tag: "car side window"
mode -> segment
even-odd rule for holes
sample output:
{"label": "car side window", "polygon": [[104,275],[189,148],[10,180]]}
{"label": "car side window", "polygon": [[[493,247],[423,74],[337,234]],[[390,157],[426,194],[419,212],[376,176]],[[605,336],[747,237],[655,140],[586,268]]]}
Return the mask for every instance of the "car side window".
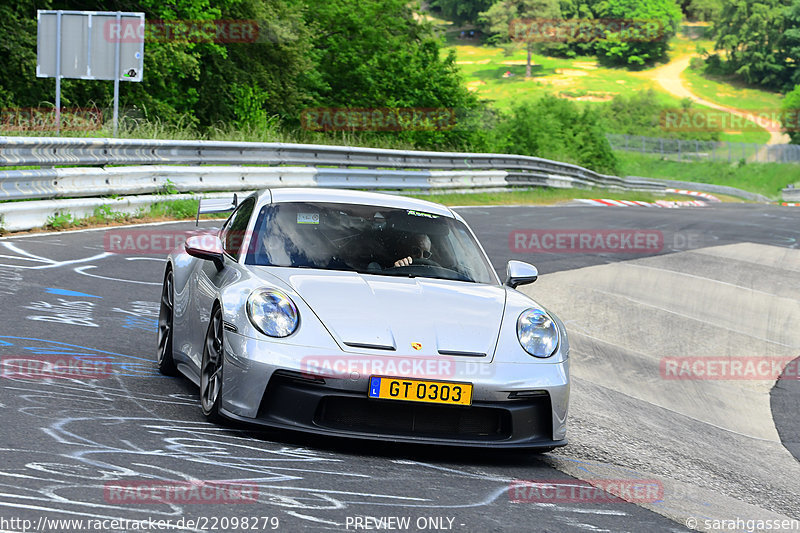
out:
{"label": "car side window", "polygon": [[233,258],[237,258],[245,237],[245,233],[255,205],[255,198],[248,198],[236,209],[227,222],[220,235],[223,245],[223,250]]}

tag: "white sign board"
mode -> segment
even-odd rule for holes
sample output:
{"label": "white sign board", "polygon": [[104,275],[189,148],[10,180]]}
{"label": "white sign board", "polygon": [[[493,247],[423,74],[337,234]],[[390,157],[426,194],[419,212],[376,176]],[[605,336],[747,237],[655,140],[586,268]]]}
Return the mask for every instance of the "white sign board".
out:
{"label": "white sign board", "polygon": [[[55,77],[81,79],[132,81],[138,82],[142,81],[144,46],[144,13],[70,11],[52,11],[38,10],[37,66],[36,77]],[[60,71],[58,62],[60,56]]]}

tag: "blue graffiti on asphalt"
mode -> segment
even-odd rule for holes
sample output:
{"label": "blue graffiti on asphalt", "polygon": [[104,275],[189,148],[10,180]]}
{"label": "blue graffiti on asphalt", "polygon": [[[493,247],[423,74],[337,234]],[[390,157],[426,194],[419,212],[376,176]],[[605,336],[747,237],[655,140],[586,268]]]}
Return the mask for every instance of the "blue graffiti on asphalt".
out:
{"label": "blue graffiti on asphalt", "polygon": [[54,288],[46,288],[45,292],[56,295],[65,296],[85,297],[102,299],[104,297],[84,293],[80,292],[62,289]]}
{"label": "blue graffiti on asphalt", "polygon": [[157,377],[164,377],[156,369],[154,357],[138,357],[71,344],[44,339],[9,336],[0,336],[0,346],[15,347],[36,355],[60,355],[71,356],[77,359],[86,359],[90,361],[100,356],[110,358],[114,376]]}
{"label": "blue graffiti on asphalt", "polygon": [[158,323],[157,319],[146,318],[140,317],[126,317],[125,322],[122,326],[123,328],[134,329],[140,329],[148,331],[156,331],[158,328]]}

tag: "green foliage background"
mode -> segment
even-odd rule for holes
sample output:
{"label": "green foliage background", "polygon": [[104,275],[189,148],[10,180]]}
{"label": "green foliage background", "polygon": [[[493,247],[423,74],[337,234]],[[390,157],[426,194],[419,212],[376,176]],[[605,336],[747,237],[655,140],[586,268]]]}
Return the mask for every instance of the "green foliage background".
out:
{"label": "green foliage background", "polygon": [[[550,97],[518,106],[506,115],[493,110],[466,89],[452,53],[444,51],[444,41],[419,14],[419,7],[404,0],[333,0],[312,3],[305,0],[20,0],[0,4],[0,108],[52,106],[55,81],[36,77],[36,10],[143,11],[149,21],[255,20],[260,30],[257,42],[223,43],[209,39],[145,41],[144,82],[122,84],[121,99],[123,122],[157,134],[166,126],[186,137],[211,137],[221,130],[243,140],[280,140],[345,144],[352,143],[420,149],[509,152],[564,160],[605,172],[616,172],[619,165],[604,136],[606,131],[636,134],[662,133],[655,122],[660,108],[652,96],[619,99],[591,108]],[[720,15],[716,28],[719,47],[730,51],[726,64],[718,59],[718,65],[743,76],[793,87],[800,79],[787,65],[786,57],[800,55],[800,0],[564,0],[435,0],[431,6],[457,22],[478,23],[481,15],[502,3],[509,14],[520,4],[548,6],[565,18],[653,19],[660,22],[663,32],[660,38],[640,41],[609,33],[603,41],[544,45],[548,53],[597,55],[603,62],[634,69],[663,59],[683,12],[696,19]],[[372,132],[314,132],[301,129],[302,110],[320,107],[445,108],[454,110],[458,119],[456,127],[428,131]],[[97,107],[109,111],[112,99],[111,82],[62,80],[62,105],[66,107]],[[774,43],[778,50],[758,53],[758,49]],[[739,31],[745,23],[750,34]]]}

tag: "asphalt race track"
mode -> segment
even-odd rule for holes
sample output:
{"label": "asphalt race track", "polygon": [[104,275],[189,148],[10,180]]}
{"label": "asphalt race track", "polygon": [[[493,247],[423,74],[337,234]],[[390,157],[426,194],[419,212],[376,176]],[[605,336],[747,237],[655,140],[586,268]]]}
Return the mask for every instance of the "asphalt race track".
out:
{"label": "asphalt race track", "polygon": [[[92,529],[92,520],[172,520],[173,531],[531,531],[746,531],[746,521],[800,519],[800,424],[797,416],[800,388],[795,365],[794,379],[667,379],[661,363],[666,357],[757,357],[788,362],[800,356],[800,209],[774,206],[723,205],[704,208],[488,207],[459,209],[478,235],[501,276],[510,258],[536,263],[541,279],[523,290],[564,319],[570,333],[573,382],[568,446],[544,455],[354,442],[205,422],[199,407],[197,388],[186,379],[161,377],[155,366],[156,321],[165,253],[110,253],[110,235],[131,229],[120,228],[0,238],[0,352],[4,365],[14,358],[77,357],[110,361],[112,373],[68,379],[21,378],[3,368],[0,389],[2,416],[0,479],[0,531],[157,531],[131,523]],[[233,480],[255,488],[256,502],[119,501],[108,488],[115,482]],[[528,230],[547,231],[641,230],[660,235],[659,246],[636,253],[561,248],[547,251],[520,248],[513,234]],[[513,487],[520,479],[560,488],[580,485],[582,480],[636,480],[659,485],[658,498],[595,497],[582,500],[535,498]],[[193,228],[193,222],[137,227],[137,231],[170,234]],[[57,520],[84,520],[66,525]]]}

